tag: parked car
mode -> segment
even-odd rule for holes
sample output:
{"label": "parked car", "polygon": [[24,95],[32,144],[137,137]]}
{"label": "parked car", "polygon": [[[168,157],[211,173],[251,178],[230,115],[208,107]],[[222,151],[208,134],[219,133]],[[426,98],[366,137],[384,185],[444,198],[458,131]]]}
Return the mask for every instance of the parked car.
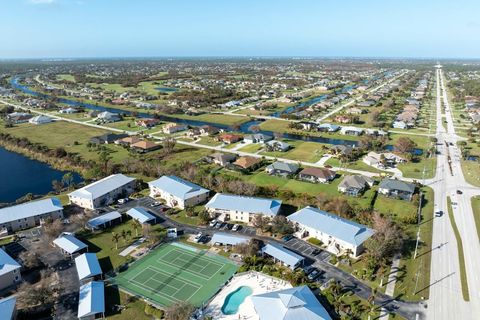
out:
{"label": "parked car", "polygon": [[121,198],[123,199],[118,199],[117,202],[119,204],[124,204],[126,203],[131,199],[127,198]]}
{"label": "parked car", "polygon": [[303,270],[306,275],[308,275],[316,269],[311,265],[308,266],[303,269]]}
{"label": "parked car", "polygon": [[152,207],[156,207],[161,205],[161,203],[157,201],[154,202],[149,205]]}
{"label": "parked car", "polygon": [[215,226],[213,227],[216,229],[220,229],[226,224],[223,222],[219,222],[221,221],[217,222]]}
{"label": "parked car", "polygon": [[194,240],[196,243],[200,242],[200,240],[203,236],[203,235],[201,232],[197,234],[194,238]]}
{"label": "parked car", "polygon": [[441,217],[443,215],[443,211],[438,211],[436,212],[435,213],[436,218],[437,217]]}
{"label": "parked car", "polygon": [[216,225],[217,221],[218,220],[214,219],[210,221],[209,224],[210,227],[214,227]]}
{"label": "parked car", "polygon": [[320,250],[318,249],[314,249],[311,254],[311,255],[315,256],[319,254],[320,252]]}
{"label": "parked car", "polygon": [[460,195],[464,193],[460,190],[456,190],[456,192],[459,196]]}
{"label": "parked car", "polygon": [[315,280],[317,278],[321,275],[321,273],[318,269],[314,268],[314,270],[309,274],[308,274],[307,278],[311,281]]}
{"label": "parked car", "polygon": [[292,239],[293,237],[293,235],[289,234],[291,235],[287,235],[282,238],[282,240],[286,242]]}
{"label": "parked car", "polygon": [[235,224],[234,226],[233,224],[232,231],[238,231],[240,229],[240,225],[239,224]]}

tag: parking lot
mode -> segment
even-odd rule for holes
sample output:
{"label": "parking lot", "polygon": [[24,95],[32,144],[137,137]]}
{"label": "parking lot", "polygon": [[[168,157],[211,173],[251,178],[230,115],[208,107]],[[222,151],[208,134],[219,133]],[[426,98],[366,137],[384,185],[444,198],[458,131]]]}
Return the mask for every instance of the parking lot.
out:
{"label": "parking lot", "polygon": [[[297,238],[291,238],[291,239],[285,242],[284,243],[285,246],[294,251],[304,256],[314,257],[315,259],[320,260],[327,262],[328,262],[330,258],[330,254],[327,252],[319,249],[315,246]],[[313,254],[316,249],[320,252]]]}

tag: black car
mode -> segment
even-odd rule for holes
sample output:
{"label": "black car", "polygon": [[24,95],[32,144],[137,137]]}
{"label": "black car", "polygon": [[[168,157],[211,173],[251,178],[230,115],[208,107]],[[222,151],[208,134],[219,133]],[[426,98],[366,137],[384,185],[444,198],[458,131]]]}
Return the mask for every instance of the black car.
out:
{"label": "black car", "polygon": [[311,281],[315,280],[317,278],[321,275],[321,273],[318,269],[314,268],[314,270],[308,274],[307,278]]}
{"label": "black car", "polygon": [[315,256],[319,254],[320,252],[320,250],[318,249],[314,249],[311,254],[311,255]]}
{"label": "black car", "polygon": [[464,193],[460,190],[456,190],[456,192],[459,196],[460,195]]}
{"label": "black car", "polygon": [[437,217],[441,217],[443,215],[443,211],[438,211],[436,212],[435,213],[436,218]]}

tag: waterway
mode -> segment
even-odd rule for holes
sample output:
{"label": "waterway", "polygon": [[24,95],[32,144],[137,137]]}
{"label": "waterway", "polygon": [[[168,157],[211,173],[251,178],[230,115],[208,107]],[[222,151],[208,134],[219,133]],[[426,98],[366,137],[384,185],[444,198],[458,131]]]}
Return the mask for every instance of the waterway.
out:
{"label": "waterway", "polygon": [[[57,170],[44,163],[29,158],[23,155],[0,148],[0,175],[1,179],[0,188],[0,203],[6,203],[13,202],[17,199],[29,193],[36,195],[44,195],[53,190],[52,185],[53,180],[61,181],[63,176],[67,172]],[[81,176],[76,173],[73,173],[75,184],[82,181]]]}
{"label": "waterway", "polygon": [[[264,130],[256,131],[251,129],[257,127],[262,122],[258,120],[249,121],[242,124],[239,129],[222,124],[211,122],[188,119],[177,118],[175,117],[157,114],[156,117],[163,121],[179,123],[194,126],[210,125],[229,131],[234,131],[238,130],[243,133],[247,134],[252,133],[262,133],[268,135],[272,135],[276,132]],[[304,141],[309,142],[316,142],[325,144],[358,146],[358,141],[346,139],[337,139],[333,138],[303,135],[288,133],[282,133],[282,136],[287,139]],[[109,107],[72,100],[64,98],[59,98],[58,102],[76,107],[82,107],[88,109],[130,115],[132,112],[115,108]],[[49,95],[37,92],[24,85],[19,83],[19,77],[13,77],[10,83],[11,83],[12,87],[25,93],[38,97],[49,98]],[[316,97],[304,102],[304,104],[312,105],[326,98],[323,94],[322,96]],[[154,115],[147,113],[139,112],[137,117],[150,118]],[[341,91],[352,89],[354,86],[348,85],[341,89]],[[413,152],[418,155],[423,153],[422,149],[417,149]],[[387,149],[391,150],[394,146],[387,146]],[[298,105],[293,107],[297,109]]]}

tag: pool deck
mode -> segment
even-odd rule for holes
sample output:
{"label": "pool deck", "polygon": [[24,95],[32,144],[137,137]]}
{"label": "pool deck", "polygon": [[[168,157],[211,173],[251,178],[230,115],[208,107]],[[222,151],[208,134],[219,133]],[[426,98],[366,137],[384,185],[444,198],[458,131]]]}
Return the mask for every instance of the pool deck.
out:
{"label": "pool deck", "polygon": [[240,305],[239,310],[236,314],[230,315],[224,315],[221,311],[224,301],[227,295],[242,286],[248,286],[253,290],[252,295],[256,295],[293,287],[289,283],[283,280],[276,278],[257,272],[248,272],[242,274],[236,275],[215,297],[205,310],[205,314],[213,317],[213,319],[237,320],[241,319],[250,320],[258,320],[258,317],[254,309],[254,306],[250,296],[247,297],[244,302]]}

